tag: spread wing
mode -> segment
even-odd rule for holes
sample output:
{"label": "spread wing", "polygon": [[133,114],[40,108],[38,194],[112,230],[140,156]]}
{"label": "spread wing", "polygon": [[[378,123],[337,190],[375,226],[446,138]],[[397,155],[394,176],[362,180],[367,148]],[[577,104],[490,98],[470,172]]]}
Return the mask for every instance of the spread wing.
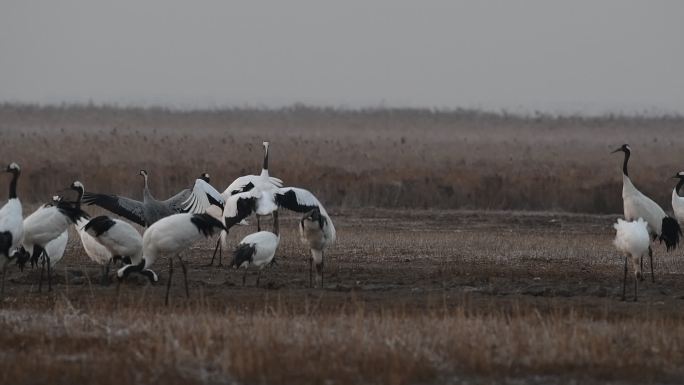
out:
{"label": "spread wing", "polygon": [[187,201],[192,198],[192,190],[188,189],[184,189],[172,197],[162,202],[165,205],[170,209],[178,213],[183,213],[189,211],[184,210]]}
{"label": "spread wing", "polygon": [[203,213],[212,205],[220,207],[222,211],[225,203],[224,199],[216,189],[208,183],[202,179],[197,179],[191,193],[186,200],[182,203],[184,212]]}
{"label": "spread wing", "polygon": [[285,187],[277,190],[274,196],[275,203],[280,207],[299,213],[305,213],[317,207],[325,220],[324,230],[329,238],[334,242],[336,238],[336,231],[331,219],[324,207],[316,197],[310,192],[304,189],[293,187]]}
{"label": "spread wing", "polygon": [[[257,175],[247,175],[245,176],[241,176],[234,180],[224,191],[222,195],[227,198],[231,195],[233,195],[252,190],[255,186],[261,183],[261,177]],[[276,187],[282,187],[283,182],[278,178],[273,177],[269,177],[269,180],[272,185]]]}
{"label": "spread wing", "polygon": [[274,197],[277,205],[286,209],[300,213],[305,213],[317,207],[323,215],[328,216],[323,206],[313,194],[307,190],[294,187],[285,187],[277,190]]}
{"label": "spread wing", "polygon": [[257,200],[260,194],[257,192],[250,191],[231,195],[226,202],[223,214],[225,222],[226,228],[230,229],[233,225],[237,224],[252,214],[256,209]]}
{"label": "spread wing", "polygon": [[89,205],[96,205],[138,224],[142,226],[145,226],[143,203],[139,201],[124,197],[114,195],[85,192],[81,201]]}
{"label": "spread wing", "polygon": [[223,197],[215,188],[205,181],[201,179],[197,179],[192,189],[185,189],[163,202],[166,206],[175,211],[181,213],[186,213],[201,214],[205,213],[210,206],[214,205],[223,209],[225,202]]}

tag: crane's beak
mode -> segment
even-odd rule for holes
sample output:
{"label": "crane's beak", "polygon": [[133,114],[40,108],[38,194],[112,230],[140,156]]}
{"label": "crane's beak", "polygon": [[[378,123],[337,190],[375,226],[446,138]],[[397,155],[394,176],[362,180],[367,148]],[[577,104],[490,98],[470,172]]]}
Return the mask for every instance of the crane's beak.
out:
{"label": "crane's beak", "polygon": [[624,150],[621,149],[623,148],[619,148],[611,152],[611,154],[616,153]]}

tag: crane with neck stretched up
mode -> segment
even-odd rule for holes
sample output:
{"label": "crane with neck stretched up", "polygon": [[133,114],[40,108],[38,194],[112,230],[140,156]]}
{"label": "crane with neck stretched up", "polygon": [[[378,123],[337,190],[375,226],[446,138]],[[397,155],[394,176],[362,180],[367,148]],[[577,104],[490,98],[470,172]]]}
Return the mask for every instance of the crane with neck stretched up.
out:
{"label": "crane with neck stretched up", "polygon": [[679,195],[681,190],[684,185],[684,171],[679,171],[673,178],[679,180],[672,192],[672,206],[675,216],[679,223],[684,223],[684,197]]}
{"label": "crane with neck stretched up", "polygon": [[[628,164],[631,154],[631,148],[627,143],[612,152],[624,152],[623,168],[622,169],[623,173],[622,177],[623,181],[622,194],[625,220],[630,221],[634,221],[640,218],[644,219],[647,223],[647,227],[650,237],[654,240],[658,239],[661,243],[664,242],[668,251],[675,249],[678,246],[682,232],[677,220],[667,215],[659,205],[636,188],[632,182],[628,172]],[[651,267],[651,273],[652,281],[655,282],[653,270],[653,251],[649,245],[649,256]]]}
{"label": "crane with neck stretched up", "polygon": [[9,187],[9,199],[0,209],[0,268],[2,268],[2,287],[0,290],[0,296],[4,295],[4,283],[7,265],[10,259],[14,257],[16,248],[20,245],[24,232],[23,222],[22,205],[17,195],[17,184],[21,171],[19,164],[12,163],[7,166],[6,171],[13,175]]}

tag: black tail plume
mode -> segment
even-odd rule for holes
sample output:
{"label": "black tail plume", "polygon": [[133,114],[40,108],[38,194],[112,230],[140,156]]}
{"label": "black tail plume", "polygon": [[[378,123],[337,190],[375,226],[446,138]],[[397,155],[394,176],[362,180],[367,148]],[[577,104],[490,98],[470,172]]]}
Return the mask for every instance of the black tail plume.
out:
{"label": "black tail plume", "polygon": [[0,232],[0,254],[2,254],[9,258],[10,248],[12,244],[12,234],[8,231],[4,231],[6,232]]}
{"label": "black tail plume", "polygon": [[680,241],[680,237],[682,233],[680,226],[676,219],[668,216],[662,219],[662,228],[660,238],[661,244],[664,240],[668,251],[675,249],[678,245]]}
{"label": "black tail plume", "polygon": [[108,230],[116,224],[112,219],[107,216],[99,216],[92,219],[83,227],[86,232],[91,229],[95,232],[95,236],[98,237]]}
{"label": "black tail plume", "polygon": [[79,219],[83,218],[87,219],[90,217],[88,213],[84,211],[77,206],[68,202],[62,201],[57,203],[57,207],[60,212],[68,218],[73,224],[77,223]]}
{"label": "black tail plume", "polygon": [[191,222],[197,227],[199,231],[203,233],[205,237],[213,236],[217,229],[218,230],[226,230],[226,229],[223,223],[209,214],[204,213],[202,214],[194,214],[191,218]]}
{"label": "black tail plume", "polygon": [[233,254],[233,259],[230,265],[232,267],[239,268],[243,263],[247,261],[251,262],[253,258],[255,251],[255,246],[250,244],[243,243],[238,245],[235,250]]}

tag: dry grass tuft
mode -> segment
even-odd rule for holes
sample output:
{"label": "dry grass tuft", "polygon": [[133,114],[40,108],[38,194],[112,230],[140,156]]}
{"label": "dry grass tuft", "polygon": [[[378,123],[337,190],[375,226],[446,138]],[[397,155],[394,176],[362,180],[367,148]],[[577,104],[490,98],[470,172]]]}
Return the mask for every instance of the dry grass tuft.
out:
{"label": "dry grass tuft", "polygon": [[684,325],[676,319],[611,319],[579,314],[575,311],[541,312],[535,308],[523,307],[511,311],[473,312],[462,306],[432,310],[428,312],[366,311],[362,305],[330,312],[308,313],[291,309],[275,298],[260,311],[250,312],[206,307],[201,301],[172,309],[142,307],[133,303],[118,304],[120,308],[94,303],[79,309],[63,298],[47,311],[5,309],[0,314],[0,344],[4,347],[0,368],[0,382],[14,384],[86,381],[106,384],[159,382],[172,383],[277,383],[290,384],[353,383],[396,384],[425,383],[447,378],[456,373],[481,378],[489,376],[524,376],[530,374],[586,376],[607,380],[625,379],[636,380],[664,380],[681,378],[684,361]]}

